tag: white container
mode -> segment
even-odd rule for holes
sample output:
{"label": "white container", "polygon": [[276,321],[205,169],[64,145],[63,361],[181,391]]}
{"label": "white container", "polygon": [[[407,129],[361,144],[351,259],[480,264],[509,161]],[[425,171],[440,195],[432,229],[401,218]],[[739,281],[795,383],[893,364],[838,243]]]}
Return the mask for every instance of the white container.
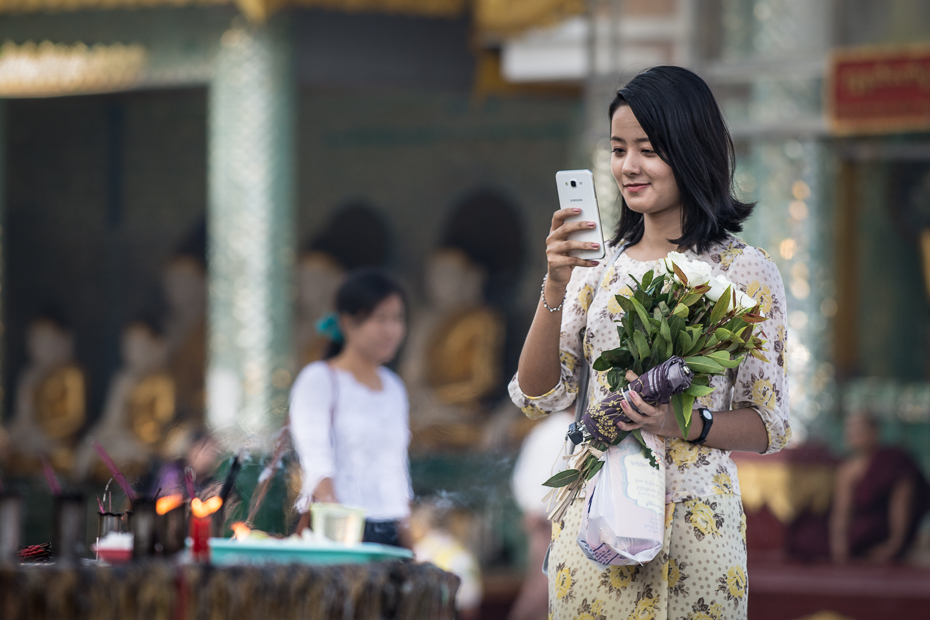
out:
{"label": "white container", "polygon": [[348,545],[355,545],[362,541],[365,523],[365,514],[364,510],[331,503],[313,503],[310,508],[311,512],[312,530],[316,533],[332,541]]}

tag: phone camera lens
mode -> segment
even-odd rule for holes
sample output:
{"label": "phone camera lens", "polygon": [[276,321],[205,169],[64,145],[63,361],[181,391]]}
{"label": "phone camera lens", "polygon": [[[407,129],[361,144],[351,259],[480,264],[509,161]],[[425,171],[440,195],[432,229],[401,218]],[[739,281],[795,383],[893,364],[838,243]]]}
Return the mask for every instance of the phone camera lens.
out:
{"label": "phone camera lens", "polygon": [[571,187],[576,187],[576,185],[577,185],[575,180],[572,180],[570,183]]}

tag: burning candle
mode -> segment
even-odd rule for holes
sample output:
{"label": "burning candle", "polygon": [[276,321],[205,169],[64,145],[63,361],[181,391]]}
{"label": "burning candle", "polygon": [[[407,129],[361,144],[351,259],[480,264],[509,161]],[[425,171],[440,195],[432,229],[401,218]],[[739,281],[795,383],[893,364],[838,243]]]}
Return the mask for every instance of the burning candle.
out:
{"label": "burning candle", "polygon": [[191,512],[190,535],[192,542],[191,553],[194,561],[203,562],[209,562],[210,558],[209,540],[212,530],[212,515],[222,507],[223,500],[217,496],[204,501],[194,497],[191,502]]}

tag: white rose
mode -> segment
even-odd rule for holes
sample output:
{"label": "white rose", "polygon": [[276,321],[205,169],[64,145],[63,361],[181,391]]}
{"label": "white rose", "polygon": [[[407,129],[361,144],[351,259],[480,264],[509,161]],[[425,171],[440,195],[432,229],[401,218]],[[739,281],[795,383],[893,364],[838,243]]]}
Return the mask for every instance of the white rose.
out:
{"label": "white rose", "polygon": [[700,285],[709,283],[712,277],[711,268],[707,263],[695,260],[696,261],[689,261],[683,265],[675,262],[684,273],[687,278],[690,287],[695,287]]}
{"label": "white rose", "polygon": [[741,291],[737,290],[737,302],[738,306],[742,309],[750,309],[755,307],[759,303],[754,298],[747,294]]}
{"label": "white rose", "polygon": [[[723,295],[727,288],[733,286],[731,282],[728,279],[721,275],[717,275],[714,279],[710,280],[709,285],[711,286],[711,290],[704,295],[713,302],[717,302],[722,295]],[[729,311],[732,300],[727,304],[727,310]]]}

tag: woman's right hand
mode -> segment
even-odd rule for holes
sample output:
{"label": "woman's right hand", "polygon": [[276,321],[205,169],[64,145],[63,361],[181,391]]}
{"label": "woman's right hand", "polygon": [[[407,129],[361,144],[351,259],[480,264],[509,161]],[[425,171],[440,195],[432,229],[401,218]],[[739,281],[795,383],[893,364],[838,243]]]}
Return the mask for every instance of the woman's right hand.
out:
{"label": "woman's right hand", "polygon": [[574,250],[598,250],[601,244],[577,241],[567,239],[570,233],[595,228],[596,223],[588,221],[566,222],[565,219],[578,215],[582,210],[578,208],[569,208],[556,211],[553,216],[550,231],[546,241],[546,251],[548,267],[548,278],[547,282],[564,290],[570,279],[573,268],[578,266],[585,267],[592,267],[598,265],[598,261],[587,260],[572,256],[568,253]]}

